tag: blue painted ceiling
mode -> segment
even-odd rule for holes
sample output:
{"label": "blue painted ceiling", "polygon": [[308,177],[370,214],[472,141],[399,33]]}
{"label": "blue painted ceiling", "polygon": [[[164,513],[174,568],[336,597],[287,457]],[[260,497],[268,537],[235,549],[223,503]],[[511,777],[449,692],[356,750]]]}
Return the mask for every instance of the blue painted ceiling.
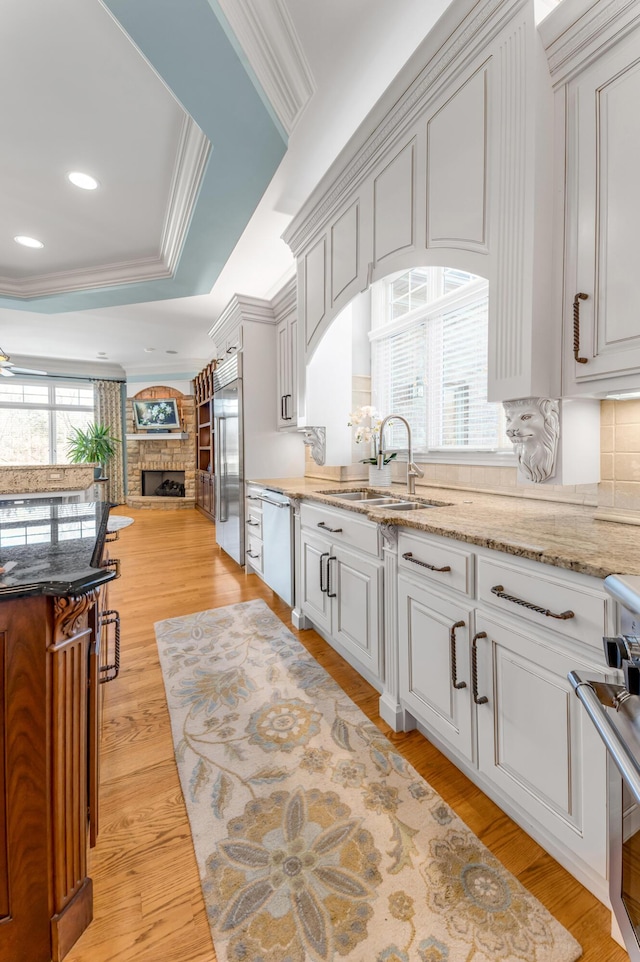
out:
{"label": "blue painted ceiling", "polygon": [[244,60],[215,0],[101,0],[210,141],[211,150],[183,248],[173,277],[131,284],[27,298],[0,297],[0,307],[48,313],[81,310],[209,293],[286,151],[286,137],[255,78]]}

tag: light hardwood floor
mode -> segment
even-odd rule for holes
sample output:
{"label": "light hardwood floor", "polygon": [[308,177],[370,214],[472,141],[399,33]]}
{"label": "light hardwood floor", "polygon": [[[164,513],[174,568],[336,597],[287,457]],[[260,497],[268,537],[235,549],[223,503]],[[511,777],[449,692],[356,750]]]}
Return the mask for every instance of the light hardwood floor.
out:
{"label": "light hardwood floor", "polygon": [[[261,597],[290,628],[289,609],[254,575],[248,576],[215,545],[213,525],[195,510],[150,511],[119,508],[115,513],[134,516],[135,524],[121,531],[119,541],[109,547],[111,556],[122,559],[122,577],[112,585],[110,604],[121,611],[123,639],[121,677],[105,687],[105,728],[102,746],[101,816],[98,843],[90,858],[95,897],[94,920],[69,954],[65,962],[215,962],[188,825],[174,761],[171,734],[153,627],[158,620]],[[628,962],[628,955],[609,937],[609,912],[418,733],[393,733],[377,716],[378,695],[313,631],[293,632],[500,860],[569,929],[584,948],[583,962]]]}

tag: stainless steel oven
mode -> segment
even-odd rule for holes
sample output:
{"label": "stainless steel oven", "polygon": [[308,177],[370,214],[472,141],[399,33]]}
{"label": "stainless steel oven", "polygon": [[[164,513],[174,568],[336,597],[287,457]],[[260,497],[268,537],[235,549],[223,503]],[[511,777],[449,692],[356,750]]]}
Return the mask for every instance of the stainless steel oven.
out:
{"label": "stainless steel oven", "polygon": [[612,908],[632,962],[640,962],[640,577],[626,576],[610,576],[604,580],[604,588],[619,603],[620,619],[620,635],[603,639],[606,659],[610,667],[621,669],[623,676],[620,684],[612,684],[603,679],[583,678],[575,671],[567,676],[608,750],[609,870],[609,889]]}

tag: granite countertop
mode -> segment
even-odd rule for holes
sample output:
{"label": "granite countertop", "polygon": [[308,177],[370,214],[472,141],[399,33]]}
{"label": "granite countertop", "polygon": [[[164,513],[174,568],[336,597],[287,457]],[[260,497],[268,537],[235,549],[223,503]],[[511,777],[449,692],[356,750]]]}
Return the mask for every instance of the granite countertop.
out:
{"label": "granite countertop", "polygon": [[394,484],[389,488],[376,489],[382,494],[433,503],[437,506],[399,512],[388,508],[358,504],[332,497],[332,493],[370,487],[366,481],[344,483],[307,478],[255,479],[257,483],[295,498],[308,499],[365,514],[372,520],[418,530],[489,548],[600,578],[614,573],[640,575],[640,528],[636,525],[597,520],[593,507],[490,494],[426,485],[418,486],[416,496],[407,496],[405,484]]}
{"label": "granite countertop", "polygon": [[37,595],[76,596],[84,594],[116,576],[114,569],[100,567],[110,506],[104,503],[50,503],[50,499],[36,499],[38,503],[31,501],[1,502],[0,507],[0,601],[4,599]]}

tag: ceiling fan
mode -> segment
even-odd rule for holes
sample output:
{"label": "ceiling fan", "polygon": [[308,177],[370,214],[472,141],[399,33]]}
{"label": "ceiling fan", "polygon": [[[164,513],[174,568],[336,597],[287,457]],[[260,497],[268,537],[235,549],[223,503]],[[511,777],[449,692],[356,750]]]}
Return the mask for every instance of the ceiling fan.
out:
{"label": "ceiling fan", "polygon": [[45,371],[23,368],[15,366],[11,361],[9,355],[0,348],[0,376],[8,377],[12,377],[18,374],[43,375],[48,374]]}

